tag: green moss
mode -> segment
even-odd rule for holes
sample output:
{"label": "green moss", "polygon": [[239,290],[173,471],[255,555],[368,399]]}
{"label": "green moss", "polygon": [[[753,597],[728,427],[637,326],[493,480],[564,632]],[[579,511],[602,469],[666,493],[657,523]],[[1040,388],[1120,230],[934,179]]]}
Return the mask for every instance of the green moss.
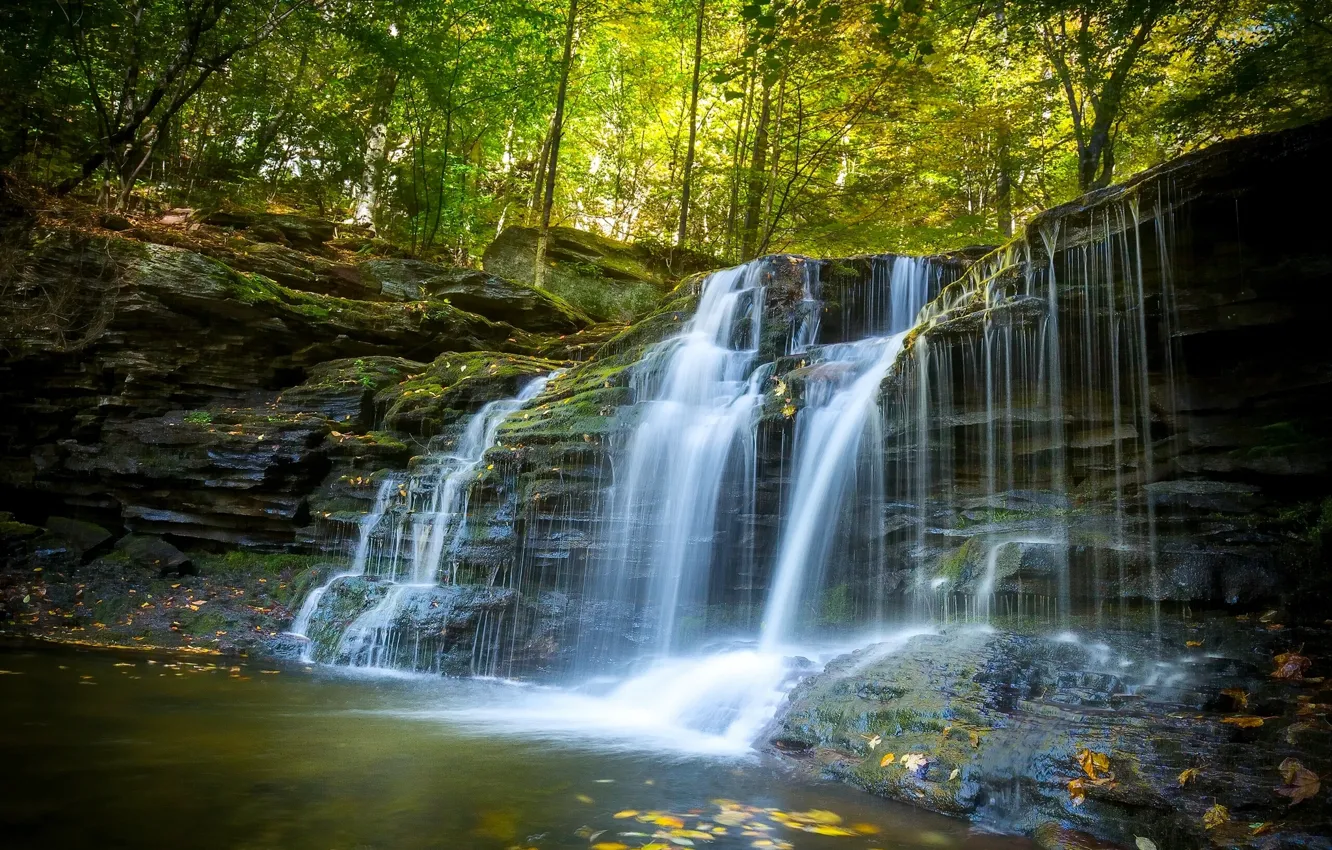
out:
{"label": "green moss", "polygon": [[184,416],[183,420],[188,423],[200,425],[207,425],[212,423],[212,415],[206,411],[191,411]]}

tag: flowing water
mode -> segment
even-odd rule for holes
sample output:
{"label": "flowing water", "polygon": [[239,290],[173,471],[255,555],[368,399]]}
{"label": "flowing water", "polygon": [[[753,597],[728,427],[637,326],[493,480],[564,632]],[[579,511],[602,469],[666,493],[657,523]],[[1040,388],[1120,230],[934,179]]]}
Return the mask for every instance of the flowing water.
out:
{"label": "flowing water", "polygon": [[[357,848],[497,850],[514,847],[584,850],[594,843],[639,845],[664,828],[641,817],[678,818],[688,830],[706,826],[716,849],[749,848],[755,840],[775,840],[800,849],[889,847],[895,850],[1023,850],[1028,844],[968,831],[965,824],[870,797],[838,785],[804,783],[756,757],[700,757],[648,737],[606,744],[591,733],[570,744],[536,724],[519,734],[500,735],[471,718],[491,707],[546,698],[549,690],[418,675],[394,678],[330,675],[323,666],[285,666],[141,653],[85,652],[0,644],[0,752],[7,775],[24,777],[0,796],[0,827],[6,848],[108,847],[216,850],[350,850]],[[782,825],[772,812],[832,811],[860,830],[855,837],[825,837]],[[744,836],[740,824],[753,824],[772,839]]]}
{"label": "flowing water", "polygon": [[[623,430],[607,451],[612,481],[602,500],[581,601],[596,622],[564,633],[575,644],[558,690],[452,715],[508,736],[539,727],[572,739],[607,739],[730,756],[747,752],[794,682],[842,651],[944,619],[989,620],[999,612],[1035,613],[1058,625],[1079,609],[1101,612],[1100,559],[1113,559],[1123,577],[1132,558],[1147,558],[1146,598],[1157,596],[1157,523],[1148,488],[1154,479],[1150,369],[1173,373],[1168,308],[1161,329],[1148,323],[1152,303],[1171,304],[1167,271],[1157,293],[1145,289],[1144,256],[1169,269],[1169,214],[1142,221],[1135,206],[1102,212],[1089,231],[1105,235],[1063,249],[1058,222],[958,274],[935,260],[893,256],[869,258],[868,275],[849,290],[822,279],[821,263],[796,257],[767,258],[713,274],[701,282],[696,310],[676,334],[650,347],[632,370],[633,405],[623,408]],[[311,635],[306,656],[352,668],[441,672],[449,616],[484,602],[468,670],[480,675],[512,675],[502,647],[511,644],[521,586],[459,585],[451,562],[466,529],[469,491],[504,419],[542,392],[545,378],[473,415],[458,442],[430,454],[422,471],[382,483],[375,505],[361,523],[351,564],[305,600],[292,632]],[[1113,467],[1114,511],[1077,515],[1068,471],[1074,466],[1094,485]],[[354,613],[328,640],[312,634],[322,609]],[[1078,546],[1096,553],[1091,575],[1074,586],[1071,554]]]}

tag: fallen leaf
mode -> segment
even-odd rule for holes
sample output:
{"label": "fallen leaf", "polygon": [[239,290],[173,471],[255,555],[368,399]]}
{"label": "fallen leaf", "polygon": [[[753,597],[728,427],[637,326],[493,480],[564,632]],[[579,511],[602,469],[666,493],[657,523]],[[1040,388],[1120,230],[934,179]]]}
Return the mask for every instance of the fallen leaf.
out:
{"label": "fallen leaf", "polygon": [[1215,804],[1205,812],[1202,818],[1202,822],[1205,828],[1210,830],[1228,823],[1230,819],[1230,814],[1227,808],[1219,804]]}
{"label": "fallen leaf", "polygon": [[1200,640],[1196,641],[1191,640],[1185,642],[1186,647],[1195,648],[1202,647],[1205,642]]}
{"label": "fallen leaf", "polygon": [[885,767],[891,764],[895,761],[895,754],[891,753],[885,753],[880,760],[880,767]]}
{"label": "fallen leaf", "polygon": [[629,845],[618,842],[601,842],[592,845],[590,850],[629,850]]}
{"label": "fallen leaf", "polygon": [[577,794],[576,799],[580,802],[586,804],[593,804],[594,800],[590,796],[583,794]]}
{"label": "fallen leaf", "polygon": [[979,747],[980,741],[980,733],[976,731],[970,731],[969,734],[971,745],[975,748]]}
{"label": "fallen leaf", "polygon": [[866,738],[869,749],[872,751],[882,742],[881,736],[876,734],[872,736],[861,736]]}
{"label": "fallen leaf", "polygon": [[639,812],[635,810],[622,810],[613,815],[613,818],[620,819],[638,816]]}
{"label": "fallen leaf", "polygon": [[1320,779],[1318,775],[1304,767],[1299,761],[1288,757],[1280,764],[1279,769],[1286,784],[1275,789],[1277,793],[1291,798],[1291,805],[1297,804],[1317,794],[1320,789]]}
{"label": "fallen leaf", "polygon": [[960,774],[960,769],[956,768],[951,771],[951,772],[948,778],[949,782],[957,779]]}
{"label": "fallen leaf", "polygon": [[1073,806],[1080,806],[1085,800],[1085,786],[1083,778],[1076,778],[1067,782],[1067,787],[1071,802]]}
{"label": "fallen leaf", "polygon": [[1264,725],[1264,720],[1262,717],[1247,715],[1233,715],[1222,718],[1221,722],[1243,728],[1256,728]]}
{"label": "fallen leaf", "polygon": [[910,771],[921,771],[928,763],[928,758],[923,754],[913,753],[902,756],[902,764],[904,768]]}
{"label": "fallen leaf", "polygon": [[1077,753],[1077,759],[1083,770],[1090,779],[1095,780],[1100,778],[1099,773],[1109,773],[1110,764],[1109,755],[1084,749]]}
{"label": "fallen leaf", "polygon": [[1151,839],[1140,836],[1135,836],[1135,844],[1139,850],[1157,850],[1157,846]]}
{"label": "fallen leaf", "polygon": [[648,821],[660,826],[671,828],[681,828],[685,825],[681,819],[671,816],[663,816],[654,816]]}
{"label": "fallen leaf", "polygon": [[1178,777],[1178,784],[1182,787],[1186,785],[1200,776],[1200,770],[1196,768],[1188,768],[1181,772]]}
{"label": "fallen leaf", "polygon": [[1292,652],[1278,655],[1273,659],[1278,668],[1270,675],[1274,678],[1297,681],[1302,679],[1305,671],[1310,667],[1312,662],[1306,657]]}

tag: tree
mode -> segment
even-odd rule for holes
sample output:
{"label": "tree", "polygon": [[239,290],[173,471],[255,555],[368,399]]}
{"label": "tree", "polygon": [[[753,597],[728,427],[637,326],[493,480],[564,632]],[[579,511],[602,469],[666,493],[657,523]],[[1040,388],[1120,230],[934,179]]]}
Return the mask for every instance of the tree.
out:
{"label": "tree", "polygon": [[570,0],[567,20],[556,105],[550,133],[550,145],[546,170],[545,188],[535,262],[535,286],[544,286],[546,270],[546,257],[554,199],[559,154],[563,130],[565,105],[568,83],[573,57],[573,45],[577,16],[578,0]]}
{"label": "tree", "polygon": [[168,124],[214,74],[223,69],[236,55],[270,37],[306,0],[280,0],[271,7],[227,0],[177,0],[173,2],[138,1],[125,3],[57,1],[66,25],[66,34],[96,114],[100,132],[96,149],[87,155],[77,173],[56,186],[57,194],[69,193],[105,164],[120,183],[115,205],[125,207],[138,176],[166,135]]}
{"label": "tree", "polygon": [[1126,102],[1142,82],[1140,78],[1144,64],[1161,64],[1164,58],[1149,55],[1155,31],[1167,15],[1186,12],[1176,0],[1017,0],[1003,6],[1004,15],[1026,44],[1034,43],[1050,63],[1067,102],[1077,151],[1078,186],[1083,191],[1106,187],[1113,178],[1115,167],[1114,137],[1122,119]]}
{"label": "tree", "polygon": [[690,100],[688,145],[683,170],[680,209],[680,218],[676,241],[676,248],[683,248],[686,240],[692,187],[691,181],[694,164],[697,129],[697,116],[703,49],[703,38],[706,9],[706,0],[699,0],[695,34],[693,69]]}

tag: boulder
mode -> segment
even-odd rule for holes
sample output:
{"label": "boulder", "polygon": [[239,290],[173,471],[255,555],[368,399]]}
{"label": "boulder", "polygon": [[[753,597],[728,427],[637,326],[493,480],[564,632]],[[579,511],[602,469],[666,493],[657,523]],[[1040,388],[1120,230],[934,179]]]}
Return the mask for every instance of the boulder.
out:
{"label": "boulder", "polygon": [[255,238],[261,241],[278,242],[303,250],[317,252],[336,235],[336,226],[331,222],[298,215],[263,213],[241,210],[217,210],[202,217],[202,223],[219,227],[248,231]]}
{"label": "boulder", "polygon": [[456,307],[533,332],[564,334],[574,333],[592,324],[592,320],[578,309],[554,294],[520,283],[475,270],[452,268],[426,280],[423,286],[428,297],[446,299]]}
{"label": "boulder", "polygon": [[106,545],[114,538],[111,532],[99,525],[89,522],[61,516],[51,516],[46,521],[45,526],[50,533],[63,539],[74,552],[85,559],[101,552]]}
{"label": "boulder", "polygon": [[136,534],[130,534],[118,541],[114,549],[133,565],[158,571],[160,576],[194,574],[195,571],[190,557],[166,541],[156,536]]}

